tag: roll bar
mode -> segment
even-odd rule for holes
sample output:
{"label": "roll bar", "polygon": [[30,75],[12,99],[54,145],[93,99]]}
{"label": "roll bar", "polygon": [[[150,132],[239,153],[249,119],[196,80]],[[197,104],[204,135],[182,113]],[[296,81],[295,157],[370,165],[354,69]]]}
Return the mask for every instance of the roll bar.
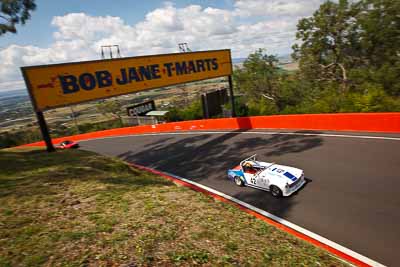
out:
{"label": "roll bar", "polygon": [[[252,161],[256,162],[256,158],[257,154],[255,154],[245,159],[240,162],[240,166],[242,166],[243,163],[247,161]],[[266,166],[260,166],[260,168],[265,169],[270,167],[276,164],[275,162],[271,163],[270,165]]]}
{"label": "roll bar", "polygon": [[242,164],[246,161],[256,161],[256,155],[258,154],[255,154],[245,159],[240,162],[240,166],[242,166]]}

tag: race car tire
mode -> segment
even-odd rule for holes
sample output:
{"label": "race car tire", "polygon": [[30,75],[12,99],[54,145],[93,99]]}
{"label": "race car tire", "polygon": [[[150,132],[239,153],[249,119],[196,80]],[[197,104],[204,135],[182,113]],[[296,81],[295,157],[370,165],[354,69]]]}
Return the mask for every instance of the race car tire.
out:
{"label": "race car tire", "polygon": [[239,176],[235,176],[234,179],[235,184],[238,186],[243,186],[244,184],[242,180]]}
{"label": "race car tire", "polygon": [[274,185],[271,185],[270,188],[271,194],[275,197],[280,198],[278,197],[282,197],[282,192],[280,188]]}

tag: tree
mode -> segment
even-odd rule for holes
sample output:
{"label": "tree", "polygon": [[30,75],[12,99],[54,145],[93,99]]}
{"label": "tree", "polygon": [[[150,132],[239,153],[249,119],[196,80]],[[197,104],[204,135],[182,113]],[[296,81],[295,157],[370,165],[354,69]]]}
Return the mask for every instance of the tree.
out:
{"label": "tree", "polygon": [[359,35],[359,40],[361,44],[363,56],[367,59],[369,64],[379,67],[387,63],[392,63],[397,62],[400,55],[400,2],[391,0],[364,0],[355,3],[353,6],[354,12],[357,14],[356,21],[358,25]]}
{"label": "tree", "polygon": [[17,32],[16,25],[20,23],[25,24],[28,19],[30,19],[31,15],[30,13],[36,9],[36,5],[34,0],[1,0],[0,5],[0,36],[8,32],[15,33]]}
{"label": "tree", "polygon": [[359,63],[359,44],[357,41],[357,33],[355,29],[353,10],[347,0],[339,0],[338,4],[329,1],[321,5],[319,9],[309,18],[303,18],[298,22],[296,37],[301,43],[293,46],[294,51],[293,55],[294,59],[299,60],[300,66],[302,73],[306,79],[313,79],[317,81],[339,82],[342,86],[343,92],[347,90],[348,76],[348,69]]}
{"label": "tree", "polygon": [[293,46],[294,51],[293,58],[299,60],[301,73],[304,78],[314,82],[314,86],[322,88],[329,86],[338,86],[342,94],[347,93],[349,89],[362,91],[364,82],[375,83],[379,88],[382,84],[386,93],[395,96],[400,96],[400,22],[398,14],[400,13],[400,2],[389,0],[366,0],[354,1],[340,0],[336,3],[329,1],[322,4],[312,17],[301,19],[298,24],[296,37],[299,43]]}
{"label": "tree", "polygon": [[354,4],[353,8],[356,10],[360,45],[363,58],[367,62],[367,66],[364,70],[362,77],[363,81],[367,81],[381,85],[387,94],[399,97],[400,95],[400,5],[400,1],[386,0],[364,0]]}
{"label": "tree", "polygon": [[243,67],[235,70],[233,76],[235,84],[235,88],[241,93],[245,94],[244,100],[241,100],[242,103],[246,103],[247,108],[246,111],[250,115],[263,115],[279,113],[285,110],[287,106],[294,106],[298,104],[302,101],[304,92],[303,85],[308,83],[300,83],[295,74],[289,74],[278,66],[278,60],[276,56],[266,54],[263,49],[259,49],[253,53],[250,54],[243,64]]}
{"label": "tree", "polygon": [[202,119],[203,117],[203,113],[202,106],[200,101],[194,101],[188,105],[184,107],[179,107],[177,106],[169,108],[167,116],[167,121],[176,121],[191,120],[195,120]]}
{"label": "tree", "polygon": [[275,56],[266,54],[263,49],[260,49],[249,55],[247,59],[243,62],[243,67],[234,71],[234,78],[236,87],[240,92],[245,93],[247,98],[249,101],[258,102],[262,100],[277,104],[279,100],[279,82],[281,75],[280,70],[277,66],[278,60]]}

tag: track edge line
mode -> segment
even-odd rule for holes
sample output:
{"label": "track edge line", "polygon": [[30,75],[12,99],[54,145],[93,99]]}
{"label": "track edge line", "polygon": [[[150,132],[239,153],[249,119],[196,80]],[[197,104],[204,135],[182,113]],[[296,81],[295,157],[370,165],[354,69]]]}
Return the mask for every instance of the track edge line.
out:
{"label": "track edge line", "polygon": [[143,170],[163,177],[180,185],[191,188],[191,189],[208,195],[218,200],[235,205],[242,210],[251,215],[266,222],[287,233],[303,240],[313,245],[331,253],[349,263],[359,266],[369,266],[380,267],[386,266],[373,260],[349,249],[338,244],[330,240],[312,232],[274,215],[249,204],[211,188],[176,175],[164,172],[135,163],[127,162],[127,164],[135,168]]}

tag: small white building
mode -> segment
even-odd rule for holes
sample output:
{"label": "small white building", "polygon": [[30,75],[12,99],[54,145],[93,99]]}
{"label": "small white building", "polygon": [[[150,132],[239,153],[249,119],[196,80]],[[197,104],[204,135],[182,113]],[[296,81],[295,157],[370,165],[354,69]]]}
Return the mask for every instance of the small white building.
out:
{"label": "small white building", "polygon": [[157,125],[159,123],[163,123],[167,120],[165,118],[166,114],[170,111],[162,111],[154,110],[147,113],[146,112],[146,116],[154,118],[153,119],[154,122],[155,120]]}

